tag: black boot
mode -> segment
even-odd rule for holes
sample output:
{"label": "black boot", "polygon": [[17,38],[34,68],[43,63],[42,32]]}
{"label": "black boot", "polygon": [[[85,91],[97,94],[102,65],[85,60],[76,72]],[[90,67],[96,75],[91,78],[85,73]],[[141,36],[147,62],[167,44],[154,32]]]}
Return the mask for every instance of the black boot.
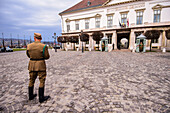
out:
{"label": "black boot", "polygon": [[28,89],[29,95],[29,100],[33,100],[37,95],[38,94],[33,94],[34,89],[34,85],[33,87],[29,87]]}
{"label": "black boot", "polygon": [[39,88],[39,102],[41,103],[49,99],[51,97],[49,96],[44,96],[44,86],[43,88]]}

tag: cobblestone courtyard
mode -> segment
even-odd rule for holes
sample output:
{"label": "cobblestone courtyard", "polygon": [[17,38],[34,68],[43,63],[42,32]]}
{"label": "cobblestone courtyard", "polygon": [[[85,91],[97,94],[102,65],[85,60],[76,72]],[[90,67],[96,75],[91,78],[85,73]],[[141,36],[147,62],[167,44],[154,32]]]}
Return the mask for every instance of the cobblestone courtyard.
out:
{"label": "cobblestone courtyard", "polygon": [[[72,51],[64,52],[66,51],[60,51],[56,53],[50,50],[51,57],[47,62],[47,75],[45,91],[45,95],[50,95],[51,99],[44,103],[40,104],[38,101],[38,97],[32,101],[28,101],[28,83],[29,77],[27,67],[29,60],[24,52],[26,51],[9,53],[0,53],[0,112],[10,112],[25,113],[29,112],[48,113],[75,113],[79,112],[92,113],[100,113],[104,112],[113,113],[158,113],[162,112],[166,113],[170,113],[170,53],[140,53],[122,52],[118,51],[114,52],[86,52],[84,53]],[[34,92],[38,93],[39,81],[37,78]]]}

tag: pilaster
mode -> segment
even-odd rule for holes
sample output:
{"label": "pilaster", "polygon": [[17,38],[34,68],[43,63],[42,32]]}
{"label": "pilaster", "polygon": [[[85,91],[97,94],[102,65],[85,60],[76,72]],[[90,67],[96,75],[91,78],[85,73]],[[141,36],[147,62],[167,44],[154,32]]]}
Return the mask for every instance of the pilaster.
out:
{"label": "pilaster", "polygon": [[129,45],[129,49],[132,50],[134,48],[135,42],[135,34],[133,30],[131,30],[130,37],[129,41],[130,41]]}
{"label": "pilaster", "polygon": [[162,35],[162,47],[165,47],[166,46],[165,39],[166,35],[165,37],[165,30],[163,30]]}
{"label": "pilaster", "polygon": [[113,31],[112,38],[112,46],[114,43],[114,49],[117,49],[117,35],[116,31]]}

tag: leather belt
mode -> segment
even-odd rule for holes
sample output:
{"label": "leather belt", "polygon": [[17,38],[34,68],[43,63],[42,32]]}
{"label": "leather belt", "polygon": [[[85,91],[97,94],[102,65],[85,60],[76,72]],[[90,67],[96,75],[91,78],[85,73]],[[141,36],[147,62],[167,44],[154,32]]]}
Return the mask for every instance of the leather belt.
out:
{"label": "leather belt", "polygon": [[45,60],[43,58],[41,59],[29,59],[34,61]]}

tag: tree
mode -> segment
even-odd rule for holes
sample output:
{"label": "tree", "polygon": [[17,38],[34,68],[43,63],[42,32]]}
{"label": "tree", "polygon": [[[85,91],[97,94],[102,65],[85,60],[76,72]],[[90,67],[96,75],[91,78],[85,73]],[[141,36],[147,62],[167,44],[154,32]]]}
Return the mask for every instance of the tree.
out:
{"label": "tree", "polygon": [[68,36],[59,36],[57,39],[57,41],[61,43],[65,43],[68,42],[68,38],[69,40]]}
{"label": "tree", "polygon": [[[84,34],[82,30],[80,34],[80,39],[82,42],[86,42],[89,41],[89,35],[85,33]],[[85,47],[86,49],[86,45],[85,43]],[[82,48],[83,48],[83,47],[82,46]]]}
{"label": "tree", "polygon": [[93,31],[92,37],[93,35],[93,40],[97,41],[98,43],[98,51],[99,49],[99,40],[100,42],[103,37],[104,36],[102,32],[98,31],[94,32]]}
{"label": "tree", "polygon": [[150,39],[151,40],[150,45],[150,51],[151,51],[153,39],[158,39],[160,35],[160,31],[158,30],[149,30],[147,31],[146,31],[144,35],[146,36],[146,39]]}
{"label": "tree", "polygon": [[166,38],[169,39],[170,39],[170,29],[168,30],[166,30]]}
{"label": "tree", "polygon": [[78,36],[72,36],[68,37],[68,42],[74,43],[74,51],[75,49],[75,43],[79,42],[78,41]]}

